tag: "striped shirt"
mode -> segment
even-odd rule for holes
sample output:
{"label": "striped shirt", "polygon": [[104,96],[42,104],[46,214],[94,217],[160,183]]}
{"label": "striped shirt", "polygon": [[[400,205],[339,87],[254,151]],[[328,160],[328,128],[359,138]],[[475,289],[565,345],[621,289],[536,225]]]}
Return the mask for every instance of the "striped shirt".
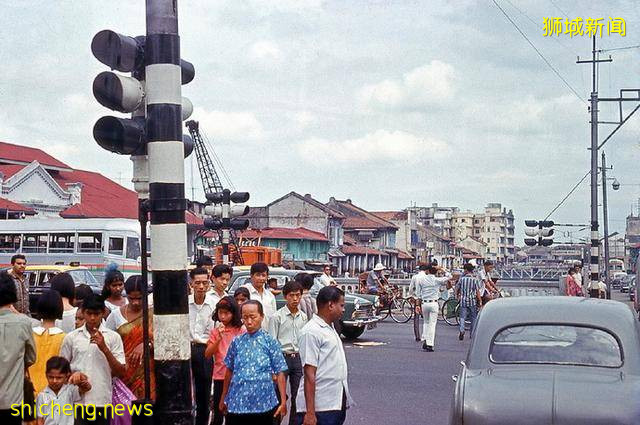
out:
{"label": "striped shirt", "polygon": [[466,274],[457,281],[455,288],[457,293],[459,290],[460,294],[460,301],[461,305],[466,307],[476,305],[477,301],[477,291],[482,289],[482,282],[478,279],[471,275]]}

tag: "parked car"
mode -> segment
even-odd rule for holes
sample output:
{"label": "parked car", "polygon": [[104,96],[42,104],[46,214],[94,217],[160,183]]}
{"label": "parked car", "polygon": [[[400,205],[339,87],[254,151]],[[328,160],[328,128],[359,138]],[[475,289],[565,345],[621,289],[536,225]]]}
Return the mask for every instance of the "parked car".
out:
{"label": "parked car", "polygon": [[[336,326],[337,331],[349,339],[355,339],[359,337],[368,329],[375,328],[379,319],[375,314],[374,303],[359,295],[347,294],[345,296],[345,312],[342,319]],[[310,292],[314,297],[322,286],[318,278],[321,274],[320,272],[312,271],[291,270],[282,268],[270,268],[269,275],[270,278],[276,278],[278,282],[278,288],[281,289],[288,281],[293,280],[294,276],[300,272],[313,274],[315,279],[314,286]],[[232,294],[237,288],[250,282],[250,273],[248,267],[236,267],[232,278],[229,283],[228,292]],[[282,308],[286,303],[282,294],[276,295],[277,308]]]}
{"label": "parked car", "polygon": [[625,278],[623,278],[620,289],[620,292],[624,293],[628,292],[630,287],[637,277],[633,275],[630,275]]}
{"label": "parked car", "polygon": [[611,285],[612,289],[620,289],[622,285],[623,280],[628,277],[627,273],[623,272],[618,272],[613,275],[613,277],[611,281]]}
{"label": "parked car", "polygon": [[36,312],[37,301],[41,293],[50,288],[50,279],[57,274],[64,272],[69,273],[73,279],[76,287],[82,284],[89,285],[95,294],[100,294],[102,290],[102,286],[88,268],[83,266],[65,265],[27,265],[25,271],[26,278],[29,286],[29,293],[30,311]]}
{"label": "parked car", "polygon": [[630,425],[640,423],[640,326],[633,313],[625,304],[609,300],[574,297],[518,297],[493,300],[481,311],[466,359],[462,364],[459,374],[452,377],[456,382],[450,416],[450,424],[496,425],[507,424],[529,425],[548,424]]}

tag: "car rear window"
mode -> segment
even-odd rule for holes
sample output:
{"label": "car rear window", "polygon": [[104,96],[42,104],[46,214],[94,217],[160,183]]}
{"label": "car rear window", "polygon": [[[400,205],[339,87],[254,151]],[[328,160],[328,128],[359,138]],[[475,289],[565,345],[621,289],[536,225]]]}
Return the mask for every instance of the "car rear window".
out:
{"label": "car rear window", "polygon": [[494,363],[526,363],[549,364],[563,364],[608,367],[622,367],[622,351],[618,341],[611,333],[597,328],[566,325],[543,325],[533,324],[510,327],[502,330],[495,335],[490,348],[490,360]]}

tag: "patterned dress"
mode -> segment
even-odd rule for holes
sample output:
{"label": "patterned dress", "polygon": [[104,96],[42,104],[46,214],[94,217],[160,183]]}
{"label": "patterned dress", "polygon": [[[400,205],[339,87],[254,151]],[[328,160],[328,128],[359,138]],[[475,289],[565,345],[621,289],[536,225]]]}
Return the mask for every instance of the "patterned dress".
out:
{"label": "patterned dress", "polygon": [[226,367],[233,372],[229,390],[225,400],[229,413],[240,414],[250,414],[268,412],[278,405],[278,401],[272,375],[287,371],[287,366],[279,343],[261,328],[253,334],[246,333],[235,338],[229,348],[225,360]]}

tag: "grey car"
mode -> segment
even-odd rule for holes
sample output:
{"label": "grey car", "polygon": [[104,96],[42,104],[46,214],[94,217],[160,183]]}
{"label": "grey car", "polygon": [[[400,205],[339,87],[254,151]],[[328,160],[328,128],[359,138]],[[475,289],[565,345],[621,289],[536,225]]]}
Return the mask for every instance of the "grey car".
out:
{"label": "grey car", "polygon": [[505,424],[532,425],[548,424],[561,425],[628,425],[640,423],[640,352],[639,327],[631,308],[617,301],[560,296],[556,297],[529,297],[507,298],[491,301],[481,312],[466,360],[462,364],[459,374],[453,377],[456,382],[450,416],[450,424],[497,425]]}

